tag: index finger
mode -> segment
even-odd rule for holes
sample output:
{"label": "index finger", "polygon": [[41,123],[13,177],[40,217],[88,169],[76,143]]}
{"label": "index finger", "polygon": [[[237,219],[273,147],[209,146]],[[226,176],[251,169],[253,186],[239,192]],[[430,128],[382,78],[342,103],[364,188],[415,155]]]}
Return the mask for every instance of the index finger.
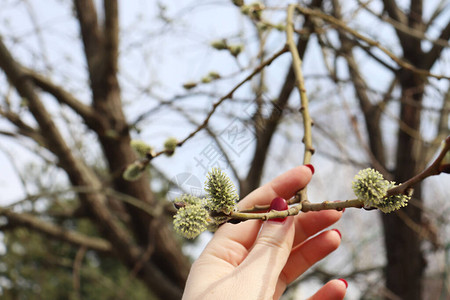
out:
{"label": "index finger", "polygon": [[[269,204],[276,197],[282,197],[286,199],[291,198],[299,190],[306,186],[310,181],[312,174],[311,170],[307,167],[303,166],[298,166],[277,177],[270,182],[262,186],[251,193],[238,203],[239,210],[248,209],[256,205],[262,205]],[[213,241],[209,244],[209,248],[213,247],[219,249],[226,249],[226,243],[233,242],[242,245],[246,249],[250,249],[254,242],[259,231],[261,223],[257,221],[246,221],[236,225],[232,224],[225,224],[221,226],[213,237]]]}
{"label": "index finger", "polygon": [[[202,255],[212,257],[228,263],[233,267],[238,266],[245,258],[248,254],[249,249],[253,246],[261,226],[261,221],[252,220],[236,224],[223,224],[217,231],[210,242],[206,247]],[[290,198],[299,190],[305,187],[311,179],[312,173],[308,167],[303,166],[299,166],[288,171],[262,186],[251,193],[238,203],[239,210],[251,208],[255,205],[261,205],[268,204],[276,197]]]}
{"label": "index finger", "polygon": [[280,197],[288,199],[294,196],[296,192],[305,187],[309,182],[312,176],[311,169],[305,166],[299,166],[288,171],[277,177],[268,183],[257,189],[252,192],[237,204],[239,209],[240,210],[250,209],[256,205],[268,205],[276,197]]}

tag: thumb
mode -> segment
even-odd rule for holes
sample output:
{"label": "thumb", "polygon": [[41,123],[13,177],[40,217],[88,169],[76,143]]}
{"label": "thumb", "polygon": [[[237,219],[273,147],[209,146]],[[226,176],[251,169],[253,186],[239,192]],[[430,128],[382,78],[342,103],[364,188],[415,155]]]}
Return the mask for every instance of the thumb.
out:
{"label": "thumb", "polygon": [[[252,282],[248,286],[252,286],[261,288],[260,293],[264,290],[264,294],[273,296],[280,274],[284,267],[290,254],[292,248],[295,230],[293,217],[288,217],[284,219],[273,219],[264,223],[251,251],[241,265],[249,277]],[[285,199],[277,197],[272,201],[271,208],[277,210],[286,210],[288,207]]]}

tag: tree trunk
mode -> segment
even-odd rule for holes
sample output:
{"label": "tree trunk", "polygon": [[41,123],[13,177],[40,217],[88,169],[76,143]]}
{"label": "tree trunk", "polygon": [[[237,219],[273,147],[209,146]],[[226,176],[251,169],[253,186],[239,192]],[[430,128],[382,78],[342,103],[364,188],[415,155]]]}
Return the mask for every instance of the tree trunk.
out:
{"label": "tree trunk", "polygon": [[[417,224],[421,224],[422,211],[418,205],[409,204],[405,209],[395,214],[384,214],[382,218],[384,227],[385,246],[387,255],[386,280],[386,288],[402,299],[421,299],[422,291],[422,278],[425,266],[425,260],[421,248],[421,240],[418,232],[410,227],[411,221]],[[422,165],[421,158],[421,143],[419,131],[420,127],[420,108],[424,90],[424,81],[420,76],[409,71],[403,70],[400,75],[400,82],[402,90],[400,119],[402,124],[398,133],[397,162],[394,174],[395,182],[403,182],[418,172],[418,168]],[[422,203],[420,184],[415,189],[413,201],[418,204]]]}

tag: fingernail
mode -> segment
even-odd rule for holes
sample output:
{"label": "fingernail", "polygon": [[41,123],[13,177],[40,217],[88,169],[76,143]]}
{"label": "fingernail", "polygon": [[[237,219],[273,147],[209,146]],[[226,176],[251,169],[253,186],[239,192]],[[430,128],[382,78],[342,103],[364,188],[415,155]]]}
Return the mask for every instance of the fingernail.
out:
{"label": "fingernail", "polygon": [[[280,197],[277,197],[273,199],[270,205],[270,210],[282,211],[288,209],[288,205],[286,200]],[[278,218],[270,219],[269,222],[283,223],[286,219],[286,217],[284,218]]]}
{"label": "fingernail", "polygon": [[311,171],[313,175],[315,172],[315,170],[312,164],[305,164],[305,166],[309,168]]}
{"label": "fingernail", "polygon": [[340,280],[343,282],[344,282],[344,283],[347,289],[348,287],[348,283],[345,279],[341,278],[337,279]]}
{"label": "fingernail", "polygon": [[341,239],[342,237],[341,232],[337,229],[331,229],[334,231],[338,233],[340,237]]}

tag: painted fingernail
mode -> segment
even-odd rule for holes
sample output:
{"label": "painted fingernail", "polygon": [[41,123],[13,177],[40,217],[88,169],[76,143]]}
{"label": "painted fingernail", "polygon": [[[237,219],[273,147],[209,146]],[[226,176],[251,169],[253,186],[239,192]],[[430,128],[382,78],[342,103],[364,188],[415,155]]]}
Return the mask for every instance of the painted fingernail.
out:
{"label": "painted fingernail", "polygon": [[341,280],[343,283],[344,281],[344,283],[347,289],[348,287],[348,283],[345,279],[341,278],[337,280]]}
{"label": "painted fingernail", "polygon": [[[288,205],[286,200],[280,197],[277,197],[273,199],[270,205],[270,210],[282,211],[288,209]],[[281,223],[285,221],[287,219],[285,218],[273,218],[275,219],[271,219],[268,221],[275,222],[279,222]]]}
{"label": "painted fingernail", "polygon": [[305,166],[309,168],[311,171],[313,175],[315,172],[314,166],[311,164],[305,164]]}
{"label": "painted fingernail", "polygon": [[338,233],[340,237],[341,239],[342,237],[341,232],[337,229],[331,229],[334,231]]}

